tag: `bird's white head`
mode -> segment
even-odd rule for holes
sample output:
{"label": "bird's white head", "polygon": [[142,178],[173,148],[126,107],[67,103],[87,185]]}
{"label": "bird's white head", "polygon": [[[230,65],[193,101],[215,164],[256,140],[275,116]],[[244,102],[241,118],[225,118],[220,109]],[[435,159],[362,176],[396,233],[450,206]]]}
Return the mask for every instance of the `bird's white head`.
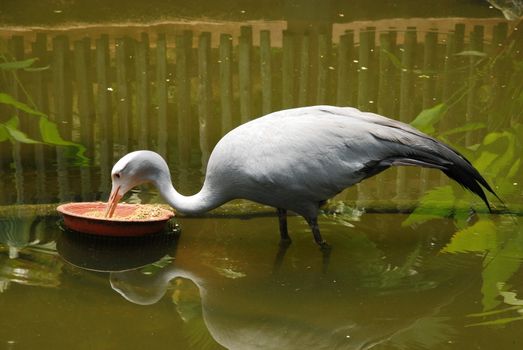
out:
{"label": "bird's white head", "polygon": [[128,191],[137,186],[144,183],[151,183],[157,187],[164,182],[171,183],[170,174],[167,163],[160,155],[154,152],[145,150],[140,150],[125,155],[113,166],[111,174],[112,182],[112,190],[108,202],[108,206],[105,215],[107,217],[111,217],[119,201]]}

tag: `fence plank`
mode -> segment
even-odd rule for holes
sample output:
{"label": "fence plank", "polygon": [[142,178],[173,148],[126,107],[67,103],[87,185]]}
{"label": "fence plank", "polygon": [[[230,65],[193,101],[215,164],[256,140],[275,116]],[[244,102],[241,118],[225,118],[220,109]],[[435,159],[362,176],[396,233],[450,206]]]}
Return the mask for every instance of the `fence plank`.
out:
{"label": "fence plank", "polygon": [[392,58],[395,54],[396,38],[396,31],[392,31],[388,32],[380,33],[379,67],[379,80],[378,89],[377,110],[379,114],[390,117],[396,117],[395,100],[394,87],[396,80],[396,69],[392,62]]}
{"label": "fence plank", "polygon": [[62,138],[71,139],[72,133],[72,84],[69,55],[69,39],[65,36],[58,36],[53,39],[52,73],[54,113],[50,115],[51,119],[57,122]]}
{"label": "fence plank", "polygon": [[[50,197],[51,191],[46,185],[46,157],[51,157],[50,147],[45,148],[42,144],[34,144],[36,176],[36,203],[47,203]],[[36,108],[46,114],[49,114],[49,99],[47,83],[44,77],[44,71],[36,71],[31,74],[32,78],[32,95]],[[38,66],[43,67],[47,66],[49,62],[47,55],[47,36],[42,33],[37,33],[35,42],[31,46],[31,52],[33,57],[39,57]],[[33,133],[38,136],[37,124],[33,123],[35,129]]]}
{"label": "fence plank", "polygon": [[[468,87],[468,92],[467,96],[465,118],[467,123],[477,119],[480,112],[476,102],[477,98],[479,83],[479,79],[477,63],[481,57],[472,54],[469,58]],[[470,36],[469,49],[472,51],[483,52],[483,48],[484,26],[476,25]],[[467,132],[465,136],[465,143],[468,147],[477,142],[477,134],[473,132]]]}
{"label": "fence plank", "polygon": [[262,116],[271,112],[273,107],[272,102],[273,97],[272,92],[272,66],[271,43],[271,38],[269,30],[261,30],[260,33],[260,68],[261,82],[262,104]]}
{"label": "fence plank", "polygon": [[220,37],[219,54],[219,65],[220,87],[221,122],[221,134],[223,135],[233,128],[233,110],[232,105],[233,101],[232,80],[232,63],[233,59],[232,54],[232,35],[223,33]]}
{"label": "fence plank", "polygon": [[363,111],[371,111],[372,107],[371,104],[372,98],[372,83],[371,79],[373,55],[375,44],[375,29],[371,27],[364,30],[360,31],[359,37],[360,43],[358,65],[358,93],[357,104],[359,109]]}
{"label": "fence plank", "polygon": [[[397,118],[396,88],[397,78],[397,70],[392,61],[396,53],[396,46],[397,34],[396,30],[392,29],[391,30],[380,34],[379,40],[380,44],[378,57],[379,65],[379,76],[377,102],[377,111],[379,114],[393,118]],[[376,178],[377,184],[377,198],[384,198],[390,190],[388,183],[392,182],[394,173],[389,171],[382,174]]]}
{"label": "fence plank", "polygon": [[417,44],[417,36],[415,28],[409,27],[405,33],[403,48],[401,59],[402,69],[400,79],[400,120],[407,123],[412,120],[414,111],[413,106],[413,97],[412,99],[414,88],[413,83],[414,79],[414,75],[413,71],[415,63],[415,55]]}
{"label": "fence plank", "polygon": [[123,38],[115,40],[115,55],[116,77],[117,116],[117,135],[118,142],[120,146],[120,155],[127,153],[130,148],[131,137],[130,133],[131,115],[131,99],[129,81],[130,80],[128,63],[128,40]]}
{"label": "fence plank", "polygon": [[[401,57],[402,70],[400,76],[400,102],[399,119],[404,122],[409,123],[413,118],[414,109],[413,98],[414,86],[413,88],[414,75],[413,71],[415,62],[415,53],[417,45],[417,36],[415,28],[411,27],[408,27],[405,33],[402,56]],[[396,194],[397,198],[404,198],[407,193],[407,180],[406,176],[407,172],[405,167],[400,167],[397,169],[396,188]]]}
{"label": "fence plank", "polygon": [[[27,153],[29,145],[25,145],[19,142],[12,142],[12,155],[14,170],[14,175],[16,195],[16,203],[23,203],[25,200],[24,160],[24,154]],[[22,87],[20,83],[22,79],[21,72],[17,70],[8,75],[8,85],[10,89],[9,93],[17,100],[23,102],[27,102],[27,97],[23,92]],[[16,35],[7,41],[8,51],[11,55],[13,60],[20,61],[24,59],[24,37]],[[24,113],[16,109],[11,112],[18,117],[20,127],[24,130],[26,130],[30,127],[28,118]]]}
{"label": "fence plank", "polygon": [[177,108],[178,130],[177,140],[178,144],[178,153],[181,167],[186,167],[190,160],[192,136],[191,129],[191,110],[190,97],[191,99],[189,72],[188,73],[189,59],[189,52],[191,49],[191,43],[187,35],[183,34],[177,34],[175,38],[176,52],[176,77],[177,99]]}
{"label": "fence plank", "polygon": [[[53,40],[52,72],[54,113],[49,116],[57,123],[61,136],[66,139],[72,139],[72,86],[70,64],[69,41],[66,36],[56,36]],[[58,147],[56,152],[57,154],[57,171],[59,192],[58,194],[60,201],[68,201],[71,197],[68,165],[63,147]]]}
{"label": "fence plank", "polygon": [[295,88],[294,69],[295,65],[295,48],[294,50],[295,42],[295,38],[293,34],[285,30],[283,34],[282,50],[283,54],[282,59],[282,109],[292,108],[295,102],[294,100],[295,96],[294,92]]}
{"label": "fence plank", "polygon": [[93,93],[89,67],[90,41],[79,40],[74,43],[74,58],[75,84],[77,95],[77,105],[80,124],[80,142],[91,152],[93,148],[94,132],[94,126],[95,114],[93,106]]}
{"label": "fence plank", "polygon": [[[427,32],[424,39],[423,66],[423,81],[422,108],[425,109],[432,107],[437,103],[436,91],[436,87],[438,48],[437,44],[438,40],[438,36],[437,29],[431,29],[431,31]],[[428,188],[429,178],[430,171],[426,168],[420,168],[420,193],[425,193]]]}
{"label": "fence plank", "polygon": [[350,73],[353,64],[354,36],[353,32],[350,31],[340,36],[338,48],[337,59],[337,85],[336,104],[340,106],[352,105],[351,96],[351,86],[356,83],[350,79]]}
{"label": "fence plank", "polygon": [[109,40],[108,35],[103,35],[96,40],[96,67],[97,89],[97,104],[96,102],[98,121],[98,134],[102,141],[107,144],[108,148],[112,148],[113,136],[112,109],[112,85],[110,79],[110,63]]}
{"label": "fence plank", "polygon": [[212,104],[212,92],[211,88],[212,84],[210,66],[211,44],[211,32],[202,32],[199,38],[198,51],[198,112],[200,149],[202,153],[202,165],[205,168],[213,146],[213,133],[214,129],[213,116],[211,112]]}
{"label": "fence plank", "polygon": [[[74,42],[73,60],[75,76],[75,84],[77,95],[77,106],[80,125],[79,123],[80,142],[85,146],[88,156],[92,157],[94,154],[94,126],[95,114],[93,104],[93,94],[92,85],[90,77],[90,39],[86,38]],[[93,199],[92,183],[90,167],[80,167],[80,179],[81,197],[84,202]]]}
{"label": "fence plank", "polygon": [[[510,65],[511,58],[504,55],[499,55],[503,48],[503,44],[507,38],[508,34],[508,24],[505,22],[498,24],[493,28],[492,41],[489,49],[489,53],[492,57],[496,57],[496,62],[493,66],[492,73],[492,80],[493,84],[492,91],[492,99],[495,101],[502,101],[506,94],[510,89],[503,88],[510,80],[511,71],[505,68]],[[497,109],[490,109],[488,116],[488,124],[489,128],[496,128],[501,126],[499,123],[500,121],[498,117],[499,110]],[[503,122],[508,123],[502,126],[514,125],[515,119],[514,117],[512,121],[508,120],[502,121]]]}
{"label": "fence plank", "polygon": [[104,195],[110,191],[110,167],[113,162],[113,126],[112,103],[112,87],[110,79],[110,63],[109,40],[108,35],[102,35],[95,41],[96,78],[97,86],[96,101],[97,119],[95,137],[99,144],[100,187],[98,187]]}
{"label": "fence plank", "polygon": [[142,33],[142,37],[140,41],[135,42],[135,66],[136,88],[136,102],[137,124],[136,134],[138,141],[138,147],[141,149],[145,149],[149,147],[149,140],[152,138],[150,120],[149,116],[150,112],[149,108],[150,104],[149,85],[149,74],[148,70],[149,62],[148,54],[149,48],[149,41],[147,36]]}
{"label": "fence plank", "polygon": [[251,66],[252,38],[252,27],[248,26],[241,26],[241,34],[239,40],[239,78],[240,112],[240,118],[242,124],[248,121],[252,118],[252,103],[251,99],[252,93]]}
{"label": "fence plank", "polygon": [[156,121],[157,149],[158,153],[162,155],[166,158],[168,157],[168,123],[167,108],[168,104],[167,99],[168,99],[167,86],[168,79],[167,66],[167,43],[165,34],[162,33],[158,35],[156,43],[156,79],[155,83],[156,91],[156,99],[157,123]]}
{"label": "fence plank", "polygon": [[309,88],[310,80],[310,41],[310,37],[307,33],[301,37],[300,46],[300,60],[298,83],[298,106],[304,106],[309,105],[310,97],[310,92]]}
{"label": "fence plank", "polygon": [[329,78],[330,64],[330,45],[328,36],[324,34],[320,34],[318,37],[318,58],[317,60],[318,64],[316,94],[316,103],[320,105],[323,104],[329,104],[328,97]]}

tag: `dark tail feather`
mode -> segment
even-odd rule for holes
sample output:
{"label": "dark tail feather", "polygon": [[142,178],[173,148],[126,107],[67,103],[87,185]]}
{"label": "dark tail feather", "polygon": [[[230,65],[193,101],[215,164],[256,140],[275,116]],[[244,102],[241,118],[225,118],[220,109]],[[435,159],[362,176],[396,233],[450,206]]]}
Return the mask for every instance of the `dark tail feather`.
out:
{"label": "dark tail feather", "polygon": [[368,162],[362,170],[366,177],[372,176],[382,171],[391,166],[402,165],[418,166],[439,169],[449,177],[480,197],[484,202],[491,213],[492,209],[483,189],[484,188],[491,193],[504,205],[503,201],[499,197],[474,166],[461,154],[456,150],[449,146],[429,136],[405,126],[401,123],[397,122],[389,122],[393,124],[387,133],[382,134],[376,133],[371,133],[378,142],[387,147],[382,148],[388,151],[385,158]]}
{"label": "dark tail feather", "polygon": [[439,155],[435,155],[424,152],[419,152],[415,154],[410,154],[408,158],[404,157],[393,157],[382,160],[378,162],[369,162],[364,169],[367,177],[373,176],[391,166],[418,166],[439,169],[449,177],[467,189],[479,196],[484,201],[490,213],[493,211],[482,186],[491,193],[503,204],[503,202],[487,182],[471,164],[471,163],[458,153],[454,151],[455,153],[455,159],[449,160],[444,159]]}
{"label": "dark tail feather", "polygon": [[392,165],[414,165],[431,168],[435,168],[439,169],[443,172],[450,178],[457,182],[464,187],[477,195],[483,200],[490,213],[492,209],[483,189],[482,186],[495,196],[502,204],[503,202],[488,183],[466,158],[454,151],[459,158],[451,161],[433,155],[429,157],[425,154],[420,157],[413,156],[412,159],[397,159],[392,162]]}
{"label": "dark tail feather", "polygon": [[446,170],[442,170],[448,177],[454,180],[460,184],[467,189],[479,196],[484,202],[488,208],[489,212],[492,212],[492,209],[484,192],[482,188],[479,184],[480,182],[489,192],[493,193],[499,200],[499,198],[484,179],[479,174],[476,174],[480,177],[470,176],[473,175],[458,166],[454,166]]}
{"label": "dark tail feather", "polygon": [[[466,161],[467,164],[464,166],[457,165],[455,164],[442,171],[450,178],[454,180],[463,186],[467,189],[479,196],[484,202],[488,208],[490,213],[492,210],[490,204],[483,190],[482,186],[492,194],[504,205],[503,201],[501,199],[495,192],[488,183],[470,163]],[[466,160],[465,158],[462,159]]]}

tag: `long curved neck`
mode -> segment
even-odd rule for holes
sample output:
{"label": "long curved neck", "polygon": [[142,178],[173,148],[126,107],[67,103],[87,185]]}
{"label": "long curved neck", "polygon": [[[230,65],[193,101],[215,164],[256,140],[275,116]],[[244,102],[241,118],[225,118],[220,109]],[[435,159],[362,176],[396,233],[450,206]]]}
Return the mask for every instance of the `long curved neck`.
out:
{"label": "long curved neck", "polygon": [[215,208],[227,201],[227,199],[223,198],[212,189],[205,182],[202,188],[198,193],[191,196],[185,196],[176,191],[171,182],[170,178],[165,178],[157,182],[156,185],[160,193],[168,203],[170,205],[178,211],[184,214],[198,214],[206,212]]}

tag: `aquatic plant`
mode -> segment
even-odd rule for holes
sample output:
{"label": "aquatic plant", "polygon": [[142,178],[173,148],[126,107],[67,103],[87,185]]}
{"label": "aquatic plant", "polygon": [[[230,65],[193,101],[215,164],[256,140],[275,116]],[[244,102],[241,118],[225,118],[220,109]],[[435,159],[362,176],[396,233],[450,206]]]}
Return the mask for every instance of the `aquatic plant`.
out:
{"label": "aquatic plant", "polygon": [[[20,70],[29,71],[38,71],[47,69],[50,67],[33,67],[38,58],[32,58],[18,61],[9,59],[6,55],[0,54],[0,76],[5,80],[9,76],[19,91],[23,93],[29,104],[22,102],[11,94],[4,91],[0,91],[0,104],[9,107],[2,110],[4,115],[0,115],[0,142],[4,142],[9,141],[14,143],[33,144],[43,144],[53,146],[61,146],[70,147],[75,150],[75,156],[82,161],[88,160],[84,155],[85,149],[83,145],[65,139],[61,137],[57,124],[51,120],[46,114],[38,110],[34,105],[29,94],[24,88],[16,73]],[[32,123],[37,123],[38,138],[30,137],[27,132],[21,126],[20,117],[20,113],[24,113],[28,116],[32,117]],[[10,114],[5,114],[6,110]]]}

